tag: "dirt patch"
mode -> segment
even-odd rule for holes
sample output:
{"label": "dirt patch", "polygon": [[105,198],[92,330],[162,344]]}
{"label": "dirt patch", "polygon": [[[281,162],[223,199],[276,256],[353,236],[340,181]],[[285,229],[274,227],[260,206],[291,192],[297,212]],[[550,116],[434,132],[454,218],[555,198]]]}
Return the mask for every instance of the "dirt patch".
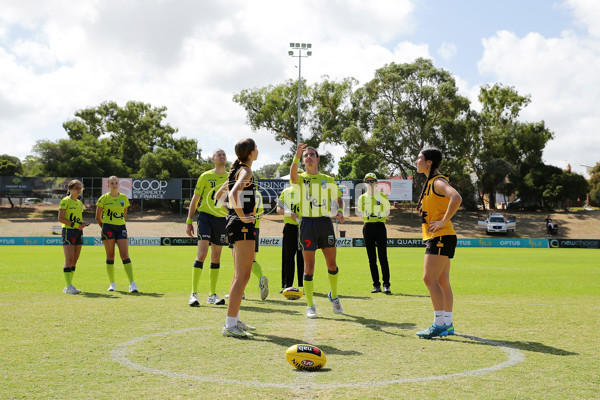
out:
{"label": "dirt patch", "polygon": [[[56,205],[24,206],[20,211],[18,207],[0,206],[0,236],[51,236],[52,225],[59,225],[57,221],[58,209]],[[186,236],[185,228],[186,210],[181,214],[164,211],[144,210],[143,216],[139,209],[132,209],[129,214],[127,225],[128,230],[132,236]],[[592,211],[560,212],[551,213],[551,217],[559,227],[557,238],[586,239],[600,239],[600,210]],[[420,238],[420,221],[415,211],[397,209],[392,212],[387,224],[388,237],[403,238]],[[504,215],[517,217],[517,231],[508,237],[537,238],[546,236],[544,220],[548,214],[539,212],[509,212]],[[459,237],[463,238],[486,237],[485,231],[477,228],[478,218],[483,218],[488,214],[480,212],[459,211],[452,220]],[[283,218],[275,213],[263,216],[260,227],[262,237],[280,236],[283,229]],[[345,231],[347,237],[362,237],[363,219],[353,215],[337,228]],[[87,236],[100,236],[100,227],[94,223],[84,231]],[[87,206],[84,215],[84,220],[94,222],[95,206]]]}

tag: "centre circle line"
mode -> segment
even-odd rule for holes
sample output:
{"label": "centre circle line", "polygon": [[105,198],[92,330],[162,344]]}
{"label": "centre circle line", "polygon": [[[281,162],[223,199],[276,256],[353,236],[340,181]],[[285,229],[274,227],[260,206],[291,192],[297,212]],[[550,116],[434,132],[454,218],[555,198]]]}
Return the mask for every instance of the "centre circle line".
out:
{"label": "centre circle line", "polygon": [[290,384],[270,382],[246,381],[233,379],[199,376],[162,370],[141,365],[127,358],[127,350],[131,346],[149,339],[203,329],[212,329],[208,327],[195,327],[175,330],[139,336],[116,346],[110,353],[110,359],[124,366],[134,370],[175,378],[187,379],[202,382],[222,383],[243,385],[257,387],[268,387],[292,389],[299,389],[316,388],[325,389],[355,387],[387,386],[395,384],[414,383],[481,375],[511,367],[525,360],[524,354],[519,350],[497,341],[464,334],[456,334],[455,336],[461,337],[495,346],[504,351],[508,358],[505,362],[478,369],[447,374],[413,378],[387,380],[363,382],[356,382],[321,384],[314,383]]}

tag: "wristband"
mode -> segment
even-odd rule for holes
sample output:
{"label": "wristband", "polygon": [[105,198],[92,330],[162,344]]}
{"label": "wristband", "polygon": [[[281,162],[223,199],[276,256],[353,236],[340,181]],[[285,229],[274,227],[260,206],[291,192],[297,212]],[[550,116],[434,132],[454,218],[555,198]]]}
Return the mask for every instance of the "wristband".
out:
{"label": "wristband", "polygon": [[74,227],[75,222],[73,220],[70,225],[70,227]]}
{"label": "wristband", "polygon": [[294,157],[293,162],[293,164],[299,164],[300,160],[300,158],[298,157]]}
{"label": "wristband", "polygon": [[187,224],[193,224],[193,218],[187,218],[186,223]]}

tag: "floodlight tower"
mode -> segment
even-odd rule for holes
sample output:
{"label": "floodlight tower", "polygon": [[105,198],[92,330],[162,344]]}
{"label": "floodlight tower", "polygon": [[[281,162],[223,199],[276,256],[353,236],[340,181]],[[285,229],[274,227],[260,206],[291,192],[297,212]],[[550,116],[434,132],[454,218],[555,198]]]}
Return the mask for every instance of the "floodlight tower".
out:
{"label": "floodlight tower", "polygon": [[[299,69],[298,88],[297,111],[298,112],[297,121],[297,147],[300,143],[301,139],[301,59],[304,57],[309,57],[313,54],[311,50],[312,46],[310,43],[290,43],[290,48],[293,49],[288,52],[289,56],[298,58],[298,71]],[[303,56],[303,50],[305,50],[305,54]]]}

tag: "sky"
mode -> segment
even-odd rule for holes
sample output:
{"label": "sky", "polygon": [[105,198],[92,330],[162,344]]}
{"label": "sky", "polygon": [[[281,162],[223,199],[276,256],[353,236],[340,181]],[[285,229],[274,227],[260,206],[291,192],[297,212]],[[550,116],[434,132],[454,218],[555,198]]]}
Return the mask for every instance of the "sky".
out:
{"label": "sky", "polygon": [[[555,135],[544,151],[544,162],[563,168],[570,164],[574,172],[582,173],[600,161],[600,111],[600,2],[596,0],[366,0],[81,0],[76,2],[69,0],[0,0],[0,153],[23,158],[32,153],[35,141],[68,138],[61,124],[74,117],[75,111],[113,100],[122,106],[131,100],[167,107],[167,122],[178,129],[177,137],[197,138],[203,157],[222,147],[233,161],[235,141],[251,136],[257,141],[260,153],[255,167],[277,162],[290,149],[275,141],[271,132],[250,130],[244,109],[232,101],[234,95],[244,89],[276,85],[298,77],[298,58],[288,57],[289,42],[312,43],[313,55],[302,59],[301,74],[312,85],[327,76],[334,80],[353,76],[361,86],[372,79],[376,70],[390,63],[409,63],[420,57],[431,59],[436,67],[449,71],[455,77],[460,94],[469,98],[474,109],[480,109],[477,97],[481,85],[498,83],[515,88],[519,94],[531,96],[531,103],[520,113],[522,122],[544,122]],[[341,147],[323,146],[339,158],[343,153]]]}

